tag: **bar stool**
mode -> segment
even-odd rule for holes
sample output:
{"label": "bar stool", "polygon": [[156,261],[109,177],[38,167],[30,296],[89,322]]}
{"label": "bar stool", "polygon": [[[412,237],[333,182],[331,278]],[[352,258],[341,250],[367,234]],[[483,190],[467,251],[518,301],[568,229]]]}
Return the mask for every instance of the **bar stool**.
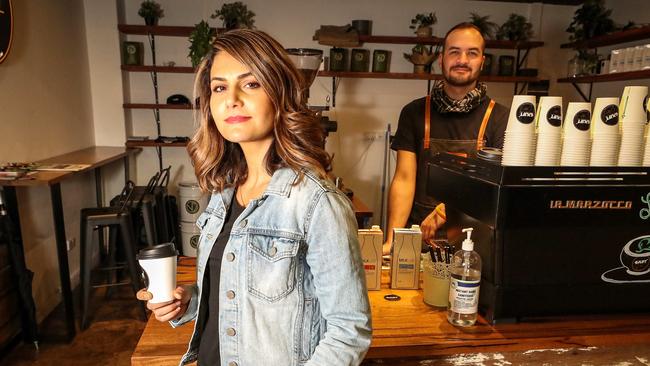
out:
{"label": "bar stool", "polygon": [[[80,262],[81,272],[80,276],[81,298],[81,329],[86,329],[88,325],[88,311],[91,292],[91,274],[93,246],[98,245],[93,240],[93,231],[97,228],[109,227],[109,240],[107,257],[109,262],[107,266],[99,269],[110,271],[114,271],[127,268],[131,278],[128,282],[115,283],[110,279],[107,284],[92,287],[105,287],[130,284],[135,294],[142,286],[139,267],[136,261],[136,242],[130,209],[127,205],[117,207],[85,208],[81,210],[81,231]],[[118,265],[115,260],[115,253],[118,243],[122,243],[126,265]],[[127,202],[133,191],[133,183],[129,182],[122,192],[126,199],[123,201]],[[143,302],[138,301],[141,308],[144,320],[146,320],[146,312]],[[117,232],[119,232],[122,240],[117,241]],[[102,230],[98,230],[101,236]]]}
{"label": "bar stool", "polygon": [[144,229],[144,246],[149,246],[156,245],[158,242],[156,219],[157,202],[151,193],[155,187],[160,173],[153,175],[146,186],[133,186],[133,193],[127,198],[121,194],[113,198],[110,203],[111,206],[121,206],[128,205],[132,210],[132,215],[136,241],[136,249],[141,241],[140,234]]}

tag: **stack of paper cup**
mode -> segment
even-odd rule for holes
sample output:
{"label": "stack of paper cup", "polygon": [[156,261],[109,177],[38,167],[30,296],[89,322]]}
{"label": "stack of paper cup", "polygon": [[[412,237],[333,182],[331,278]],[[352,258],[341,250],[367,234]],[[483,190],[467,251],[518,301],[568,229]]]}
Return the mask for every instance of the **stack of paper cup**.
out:
{"label": "stack of paper cup", "polygon": [[591,103],[569,103],[567,109],[563,127],[563,141],[560,165],[565,166],[588,166],[590,155],[590,143]]}
{"label": "stack of paper cup", "polygon": [[[646,123],[645,134],[645,145],[643,161],[643,166],[650,166],[650,142],[648,138],[649,131],[648,131],[650,123]],[[646,114],[647,121],[650,122],[650,101],[647,97],[645,100],[647,113]]]}
{"label": "stack of paper cup", "polygon": [[620,121],[621,141],[618,160],[618,166],[640,166],[642,162],[644,142],[644,132],[647,121],[647,115],[644,104],[648,93],[648,86],[627,86],[624,90],[621,100],[619,110],[621,116]]}
{"label": "stack of paper cup", "polygon": [[597,98],[594,107],[591,124],[592,140],[592,145],[590,162],[590,166],[617,166],[620,137],[619,126],[619,98],[611,97],[613,98]]}
{"label": "stack of paper cup", "polygon": [[539,103],[536,116],[537,136],[537,142],[535,158],[535,166],[555,166],[559,165],[561,147],[562,117],[562,97],[541,97]]}
{"label": "stack of paper cup", "polygon": [[515,95],[512,102],[510,113],[505,133],[503,151],[502,165],[517,166],[529,166],[533,165],[535,154],[535,96]]}

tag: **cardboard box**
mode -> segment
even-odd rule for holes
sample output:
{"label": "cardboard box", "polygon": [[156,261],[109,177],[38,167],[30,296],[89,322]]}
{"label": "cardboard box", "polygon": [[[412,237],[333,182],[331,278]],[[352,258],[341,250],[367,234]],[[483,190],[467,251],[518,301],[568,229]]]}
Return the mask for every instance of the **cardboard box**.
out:
{"label": "cardboard box", "polygon": [[391,260],[391,289],[419,289],[420,260],[420,255],[422,244],[422,235],[418,225],[414,225],[409,229],[394,229],[393,242]]}
{"label": "cardboard box", "polygon": [[358,239],[366,277],[367,290],[380,290],[381,286],[382,247],[383,245],[383,233],[379,226],[373,225],[371,229],[362,229],[358,230]]}

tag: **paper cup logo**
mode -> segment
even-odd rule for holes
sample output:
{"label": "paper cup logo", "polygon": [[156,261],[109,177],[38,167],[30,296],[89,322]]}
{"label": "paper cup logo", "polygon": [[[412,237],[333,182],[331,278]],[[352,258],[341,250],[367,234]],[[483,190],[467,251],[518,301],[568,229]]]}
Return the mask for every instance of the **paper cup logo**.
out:
{"label": "paper cup logo", "polygon": [[530,124],[535,118],[535,109],[533,104],[531,103],[522,103],[518,108],[516,113],[516,117],[519,122],[526,124]]}
{"label": "paper cup logo", "polygon": [[546,118],[549,124],[555,127],[560,127],[562,122],[562,114],[561,107],[556,105],[552,107],[548,110]]}
{"label": "paper cup logo", "polygon": [[129,44],[128,46],[127,44],[126,50],[128,54],[135,54],[136,52],[136,47],[133,45]]}
{"label": "paper cup logo", "polygon": [[574,125],[577,129],[581,131],[585,131],[589,130],[590,124],[591,115],[589,111],[587,110],[582,110],[578,112],[577,112],[573,120]]}
{"label": "paper cup logo", "polygon": [[200,235],[195,235],[190,238],[190,246],[195,249],[197,249],[199,241]]}
{"label": "paper cup logo", "polygon": [[355,56],[354,55],[356,61],[362,61],[364,57],[362,53],[356,53]]}
{"label": "paper cup logo", "polygon": [[614,126],[618,124],[619,118],[619,113],[618,106],[614,104],[612,104],[607,106],[602,110],[601,115],[601,120],[606,124],[610,126]]}
{"label": "paper cup logo", "polygon": [[342,61],[343,59],[343,54],[341,53],[338,53],[334,54],[334,59],[337,61]]}
{"label": "paper cup logo", "polygon": [[190,214],[194,214],[198,212],[200,208],[200,204],[195,200],[188,200],[187,202],[186,200],[185,207],[186,211]]}
{"label": "paper cup logo", "polygon": [[378,54],[377,59],[377,61],[382,62],[386,61],[386,56],[383,54]]}

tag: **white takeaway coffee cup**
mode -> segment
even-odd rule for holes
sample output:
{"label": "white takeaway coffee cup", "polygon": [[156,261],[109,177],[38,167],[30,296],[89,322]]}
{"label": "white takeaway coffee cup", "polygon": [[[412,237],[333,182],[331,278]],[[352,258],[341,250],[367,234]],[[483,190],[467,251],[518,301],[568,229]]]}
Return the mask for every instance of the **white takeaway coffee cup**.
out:
{"label": "white takeaway coffee cup", "polygon": [[178,253],[173,243],[166,243],[145,248],[140,250],[137,256],[140,265],[144,271],[145,283],[148,291],[154,296],[150,301],[152,303],[160,303],[170,301],[174,299],[172,294],[176,286],[176,281],[177,259]]}

